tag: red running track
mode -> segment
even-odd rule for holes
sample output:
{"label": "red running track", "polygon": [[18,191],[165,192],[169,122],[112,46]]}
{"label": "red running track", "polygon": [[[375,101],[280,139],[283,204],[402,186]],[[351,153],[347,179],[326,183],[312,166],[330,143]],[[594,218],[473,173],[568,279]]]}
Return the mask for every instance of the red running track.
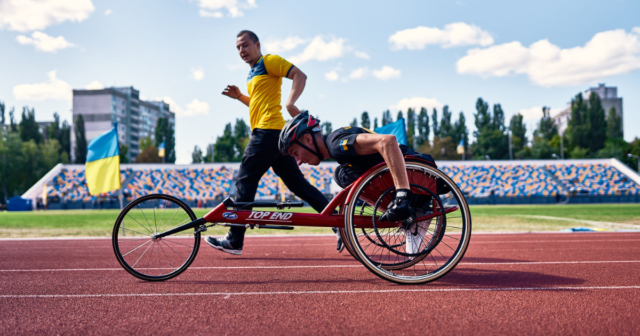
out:
{"label": "red running track", "polygon": [[356,263],[347,253],[336,254],[334,237],[247,237],[243,256],[230,256],[203,244],[192,267],[176,278],[162,283],[143,282],[119,268],[108,239],[66,240],[30,240],[0,241],[0,334],[250,334],[481,334],[640,334],[640,233],[560,233],[555,234],[475,234],[464,259],[452,272],[434,283],[418,286],[401,286],[381,280]]}

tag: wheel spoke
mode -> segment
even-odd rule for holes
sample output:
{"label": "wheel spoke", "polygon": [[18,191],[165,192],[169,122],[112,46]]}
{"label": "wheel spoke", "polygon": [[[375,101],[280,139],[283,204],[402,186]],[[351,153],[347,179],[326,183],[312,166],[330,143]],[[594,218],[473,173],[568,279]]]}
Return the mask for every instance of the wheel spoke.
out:
{"label": "wheel spoke", "polygon": [[149,240],[141,245],[140,245],[132,250],[123,255],[123,257],[124,257],[132,252],[136,250],[142,246],[150,242],[151,240],[150,238]]}

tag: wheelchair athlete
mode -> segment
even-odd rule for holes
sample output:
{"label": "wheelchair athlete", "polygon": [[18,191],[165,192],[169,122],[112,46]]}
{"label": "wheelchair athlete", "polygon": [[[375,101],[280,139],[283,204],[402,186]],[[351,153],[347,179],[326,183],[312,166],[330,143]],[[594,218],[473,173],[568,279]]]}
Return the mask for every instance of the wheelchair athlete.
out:
{"label": "wheelchair athlete", "polygon": [[398,143],[394,135],[377,134],[367,129],[358,127],[345,127],[337,129],[327,136],[323,136],[320,130],[320,121],[312,116],[306,110],[288,122],[281,131],[278,145],[280,152],[284,155],[290,155],[295,158],[298,165],[304,164],[315,165],[326,159],[333,158],[340,164],[334,174],[334,179],[340,187],[345,188],[360,177],[369,169],[382,162],[387,162],[396,190],[396,196],[384,214],[380,217],[380,221],[403,221],[409,218],[413,212],[413,202],[414,196],[410,188],[404,160],[404,155],[414,155],[434,163],[432,156],[417,152],[406,146]]}

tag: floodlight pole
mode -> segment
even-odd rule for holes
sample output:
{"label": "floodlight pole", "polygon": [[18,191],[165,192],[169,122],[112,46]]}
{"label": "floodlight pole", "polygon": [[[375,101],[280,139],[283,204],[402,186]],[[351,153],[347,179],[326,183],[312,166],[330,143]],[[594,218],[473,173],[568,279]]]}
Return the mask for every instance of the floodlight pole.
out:
{"label": "floodlight pole", "polygon": [[639,175],[640,173],[640,156],[629,153],[628,156],[629,158],[633,158],[634,157],[638,160],[637,164],[638,164],[637,168]]}
{"label": "floodlight pole", "polygon": [[560,144],[561,148],[560,147],[561,154],[561,156],[560,154],[562,160],[564,160],[564,156],[563,139],[563,135],[564,135],[562,132],[560,140]]}

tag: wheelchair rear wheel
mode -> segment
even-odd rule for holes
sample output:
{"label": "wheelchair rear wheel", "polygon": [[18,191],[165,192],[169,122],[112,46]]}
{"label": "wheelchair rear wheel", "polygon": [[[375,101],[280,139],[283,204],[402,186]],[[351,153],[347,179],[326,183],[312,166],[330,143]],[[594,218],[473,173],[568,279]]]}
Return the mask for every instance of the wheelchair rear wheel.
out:
{"label": "wheelchair rear wheel", "polygon": [[[395,197],[395,189],[388,166],[384,165],[367,174],[355,188],[345,211],[345,229],[349,246],[365,267],[378,276],[386,280],[403,284],[417,284],[431,282],[443,276],[453,269],[463,257],[469,243],[471,231],[471,218],[468,206],[462,193],[455,183],[445,174],[428,164],[417,161],[407,161],[406,166],[410,184],[415,197],[415,210],[413,222],[382,223],[378,220]],[[372,224],[365,227],[355,225],[354,216],[369,216]]]}

